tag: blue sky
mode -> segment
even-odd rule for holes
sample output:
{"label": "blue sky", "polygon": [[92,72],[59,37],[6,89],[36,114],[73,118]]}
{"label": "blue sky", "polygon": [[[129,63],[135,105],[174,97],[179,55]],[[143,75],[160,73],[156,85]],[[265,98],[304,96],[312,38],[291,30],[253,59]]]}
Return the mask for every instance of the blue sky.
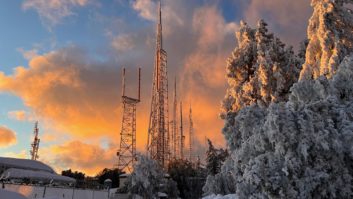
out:
{"label": "blue sky", "polygon": [[[76,0],[72,1],[60,0],[58,5],[54,0],[20,0],[5,2],[0,8],[0,114],[0,125],[16,133],[16,144],[7,145],[0,142],[0,156],[28,157],[34,121],[39,120],[42,139],[40,152],[41,160],[50,164],[58,170],[70,168],[85,171],[93,175],[97,170],[113,165],[116,160],[114,156],[119,138],[118,134],[120,127],[120,69],[122,65],[135,71],[137,65],[143,67],[143,101],[140,107],[138,130],[141,134],[138,143],[139,150],[143,151],[147,125],[153,60],[156,1],[148,0]],[[179,76],[180,100],[192,102],[197,101],[194,105],[195,131],[199,132],[197,139],[198,152],[203,154],[205,137],[209,137],[219,146],[225,146],[221,133],[222,121],[218,119],[219,105],[225,92],[224,64],[226,59],[236,44],[234,35],[240,20],[244,19],[253,26],[262,17],[269,23],[270,30],[274,32],[284,41],[296,47],[305,37],[305,29],[311,11],[308,0],[291,1],[287,0],[262,1],[258,0],[198,0],[194,1],[180,0],[167,0],[163,1],[164,43],[169,56],[168,63],[171,77]],[[103,153],[102,157],[97,158],[85,153],[81,154],[82,158],[68,158],[72,146],[86,148],[90,151]],[[20,65],[24,74],[19,75],[13,71]],[[88,160],[93,158],[95,163],[91,164]],[[131,71],[129,78],[135,78]],[[97,121],[96,126],[91,122]]]}

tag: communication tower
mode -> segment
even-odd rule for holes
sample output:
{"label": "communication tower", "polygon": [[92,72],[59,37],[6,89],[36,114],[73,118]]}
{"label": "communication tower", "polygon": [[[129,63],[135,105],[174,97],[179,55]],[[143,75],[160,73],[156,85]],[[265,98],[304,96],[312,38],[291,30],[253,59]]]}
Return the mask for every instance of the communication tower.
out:
{"label": "communication tower", "polygon": [[164,169],[167,165],[170,157],[169,144],[169,135],[168,102],[168,84],[167,61],[167,52],[163,49],[162,24],[162,18],[161,3],[159,0],[159,6],[156,43],[155,62],[153,75],[152,92],[152,97],[150,115],[148,133],[147,151],[149,156],[153,159],[157,161]]}
{"label": "communication tower", "polygon": [[125,68],[123,68],[122,81],[122,101],[123,111],[122,126],[120,136],[120,148],[117,153],[118,159],[118,168],[122,171],[126,172],[131,173],[136,160],[136,109],[137,105],[140,101],[141,79],[141,68],[138,69],[138,99],[130,97],[125,95]]}
{"label": "communication tower", "polygon": [[30,152],[31,156],[31,160],[36,160],[40,157],[38,156],[39,146],[40,140],[38,136],[39,132],[38,123],[38,121],[35,122],[34,131],[34,139],[31,145],[31,149]]}

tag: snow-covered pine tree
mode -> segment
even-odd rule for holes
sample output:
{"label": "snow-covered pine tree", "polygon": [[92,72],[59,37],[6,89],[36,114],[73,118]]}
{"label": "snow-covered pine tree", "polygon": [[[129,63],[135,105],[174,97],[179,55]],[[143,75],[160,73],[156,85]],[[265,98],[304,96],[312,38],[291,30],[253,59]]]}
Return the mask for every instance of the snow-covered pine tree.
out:
{"label": "snow-covered pine tree", "polygon": [[210,140],[208,140],[208,143],[209,147],[206,153],[206,167],[208,175],[215,175],[220,172],[223,162],[225,161],[228,156],[228,150],[218,149],[215,148]]}
{"label": "snow-covered pine tree", "polygon": [[[230,148],[233,167],[227,169],[234,175],[236,193],[241,198],[353,198],[353,192],[353,59],[353,55],[350,55],[352,46],[353,18],[351,13],[344,7],[344,3],[351,3],[353,0],[313,0],[314,13],[310,21],[308,29],[310,39],[306,53],[304,67],[301,73],[301,80],[293,85],[286,97],[271,101],[268,107],[258,101],[266,102],[269,90],[273,96],[273,89],[268,89],[267,85],[276,85],[274,81],[275,73],[266,72],[266,68],[270,62],[266,56],[269,52],[262,54],[261,63],[257,59],[255,66],[263,65],[261,74],[269,75],[269,77],[256,79],[265,82],[269,80],[269,84],[259,83],[260,87],[252,88],[247,90],[266,91],[261,94],[259,99],[255,98],[252,103],[244,103],[239,106],[238,99],[243,99],[244,93],[238,88],[246,85],[243,80],[239,85],[235,69],[241,71],[237,64],[240,58],[233,55],[227,68],[229,87],[226,96],[222,113],[226,123],[223,132]],[[240,54],[241,41],[240,47],[235,50],[235,55]],[[242,77],[246,76],[246,72],[242,71]],[[255,78],[257,67],[252,76]],[[227,171],[222,169],[222,173]]]}
{"label": "snow-covered pine tree", "polygon": [[300,79],[315,79],[323,75],[330,78],[334,75],[337,70],[339,65],[346,55],[350,54],[353,49],[353,40],[352,27],[353,29],[352,11],[344,5],[348,3],[353,3],[353,0],[312,0],[311,4],[314,9],[314,12],[310,20],[307,32],[309,41],[308,49],[306,53],[307,58],[300,75]]}
{"label": "snow-covered pine tree", "polygon": [[274,37],[272,33],[268,33],[267,24],[262,20],[260,20],[256,29],[252,29],[244,22],[240,22],[240,29],[236,34],[238,42],[238,47],[233,51],[232,55],[227,62],[227,73],[229,88],[223,103],[223,110],[221,117],[225,119],[227,116],[237,112],[243,107],[256,104],[266,108],[272,102],[285,101],[288,97],[290,87],[297,81],[300,70],[300,60],[297,59],[291,47],[287,48],[278,38]]}

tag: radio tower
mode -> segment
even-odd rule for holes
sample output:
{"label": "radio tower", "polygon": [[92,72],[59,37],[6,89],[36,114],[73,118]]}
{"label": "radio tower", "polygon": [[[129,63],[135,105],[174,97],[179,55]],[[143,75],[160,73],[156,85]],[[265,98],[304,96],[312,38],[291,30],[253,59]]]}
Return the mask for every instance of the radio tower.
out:
{"label": "radio tower", "polygon": [[182,102],[180,102],[180,158],[183,159],[184,159],[184,151],[185,141],[185,137],[183,131],[183,119],[182,106]]}
{"label": "radio tower", "polygon": [[31,156],[31,160],[37,160],[39,158],[38,154],[40,139],[38,138],[39,130],[38,125],[38,121],[35,122],[34,133],[34,140],[32,144],[31,143],[31,148],[30,152]]}
{"label": "radio tower", "polygon": [[173,155],[174,159],[179,159],[179,154],[178,156],[179,150],[180,141],[179,143],[180,138],[178,134],[177,121],[177,92],[176,79],[175,77],[174,88],[174,96],[173,113],[173,122],[172,120],[173,134],[172,132],[174,140],[173,141]]}
{"label": "radio tower", "polygon": [[151,108],[149,124],[147,150],[150,157],[158,162],[162,167],[166,168],[169,158],[170,154],[169,149],[169,130],[168,107],[168,89],[167,66],[167,52],[163,49],[162,40],[162,20],[161,3],[159,0],[159,9],[157,29],[156,48],[154,71],[153,75],[152,94]]}
{"label": "radio tower", "polygon": [[123,171],[130,173],[132,172],[134,164],[136,160],[136,107],[140,100],[140,96],[141,74],[141,68],[139,68],[138,73],[139,80],[138,85],[138,97],[137,99],[129,97],[125,95],[125,68],[123,68],[122,81],[122,97],[123,113],[122,126],[120,136],[120,148],[117,153],[118,159],[118,168]]}
{"label": "radio tower", "polygon": [[189,161],[192,162],[193,153],[192,149],[193,141],[193,126],[192,111],[191,105],[190,104],[189,119]]}

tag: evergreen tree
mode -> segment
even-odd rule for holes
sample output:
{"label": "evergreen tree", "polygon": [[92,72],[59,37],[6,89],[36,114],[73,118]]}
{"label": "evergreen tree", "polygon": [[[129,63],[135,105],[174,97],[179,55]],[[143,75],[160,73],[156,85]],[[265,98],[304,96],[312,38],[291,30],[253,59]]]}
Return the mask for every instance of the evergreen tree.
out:
{"label": "evergreen tree", "polygon": [[221,149],[217,149],[213,146],[212,142],[208,139],[208,143],[209,147],[206,153],[206,166],[208,174],[209,175],[215,175],[220,172],[221,166],[228,156],[228,151],[226,150]]}
{"label": "evergreen tree", "polygon": [[202,195],[202,188],[204,184],[206,176],[206,172],[205,169],[201,168],[202,167],[195,166],[190,162],[186,160],[175,160],[170,163],[168,167],[168,172],[172,180],[176,182],[178,187],[178,189],[180,192],[180,197],[186,199],[200,198]]}
{"label": "evergreen tree", "polygon": [[98,178],[98,182],[101,184],[104,184],[104,181],[108,179],[112,180],[112,188],[120,187],[119,186],[119,177],[121,173],[123,172],[118,169],[110,169],[106,168],[104,169],[96,175],[96,178]]}
{"label": "evergreen tree", "polygon": [[[241,35],[239,45],[229,60],[227,69],[229,86],[223,106],[222,115],[226,122],[223,132],[226,138],[231,154],[229,162],[223,166],[218,176],[210,177],[210,183],[206,184],[205,193],[222,193],[227,187],[218,185],[227,182],[227,177],[220,174],[230,173],[235,182],[233,191],[241,198],[353,198],[353,192],[353,116],[353,55],[351,55],[353,40],[352,30],[353,18],[351,12],[345,7],[343,3],[352,3],[352,0],[312,0],[314,11],[309,23],[308,32],[309,41],[304,57],[302,52],[295,57],[290,49],[284,49],[282,44],[265,31],[266,25],[260,22],[255,32],[243,25],[237,35]],[[248,54],[255,58],[249,60],[244,53],[248,50],[245,46],[255,46],[255,53]],[[302,63],[305,57],[305,63],[301,72],[299,83],[294,81],[297,77],[298,63]]]}

